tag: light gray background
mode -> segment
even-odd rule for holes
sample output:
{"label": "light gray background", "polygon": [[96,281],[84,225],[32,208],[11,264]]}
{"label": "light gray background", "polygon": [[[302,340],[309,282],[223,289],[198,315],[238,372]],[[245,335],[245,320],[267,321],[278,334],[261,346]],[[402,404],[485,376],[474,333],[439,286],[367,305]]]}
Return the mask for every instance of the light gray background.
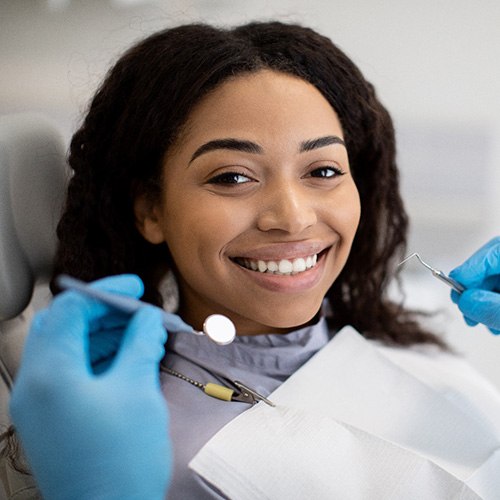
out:
{"label": "light gray background", "polygon": [[[222,25],[273,18],[306,24],[329,36],[349,54],[375,86],[396,122],[403,190],[412,221],[410,252],[417,251],[431,263],[448,272],[482,243],[500,232],[500,2],[493,0],[421,0],[417,2],[406,0],[310,0],[271,1],[257,0],[191,0],[155,1],[113,0],[0,0],[0,114],[24,111],[41,111],[56,120],[68,141],[91,95],[112,61],[134,41],[159,28],[194,21],[204,21]],[[433,326],[500,388],[500,340],[481,327],[467,328],[449,301],[447,288],[413,263],[404,268],[409,305],[442,312],[433,319]]]}

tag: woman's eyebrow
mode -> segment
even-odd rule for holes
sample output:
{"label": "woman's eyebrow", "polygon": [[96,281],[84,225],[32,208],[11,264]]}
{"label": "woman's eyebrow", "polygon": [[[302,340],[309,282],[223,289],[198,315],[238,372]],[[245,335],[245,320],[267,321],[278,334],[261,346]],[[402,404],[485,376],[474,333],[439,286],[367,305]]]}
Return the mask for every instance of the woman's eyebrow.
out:
{"label": "woman's eyebrow", "polygon": [[326,136],[308,140],[304,141],[300,144],[299,151],[300,153],[309,151],[331,145],[338,144],[346,146],[344,141],[340,137],[331,135],[333,136]]}
{"label": "woman's eyebrow", "polygon": [[[190,163],[203,154],[216,150],[223,149],[239,151],[255,154],[263,154],[264,151],[262,147],[256,143],[246,140],[231,138],[226,138],[222,139],[216,139],[208,142],[200,146],[193,154],[189,162]],[[345,147],[345,143],[339,136],[325,136],[320,138],[311,139],[301,142],[299,148],[300,153],[309,151],[334,144],[339,144]]]}
{"label": "woman's eyebrow", "polygon": [[223,139],[218,139],[210,141],[204,144],[197,149],[192,156],[189,163],[193,161],[199,156],[208,152],[220,149],[224,149],[240,151],[248,153],[259,154],[263,154],[263,148],[254,142],[232,138],[225,138]]}

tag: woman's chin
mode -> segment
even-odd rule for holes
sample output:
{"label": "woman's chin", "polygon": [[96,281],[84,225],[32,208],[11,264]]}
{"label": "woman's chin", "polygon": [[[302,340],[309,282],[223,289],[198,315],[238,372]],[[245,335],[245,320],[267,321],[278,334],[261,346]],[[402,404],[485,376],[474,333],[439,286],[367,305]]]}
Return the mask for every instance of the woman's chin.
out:
{"label": "woman's chin", "polygon": [[320,306],[306,314],[302,310],[300,315],[295,311],[285,316],[282,311],[277,315],[275,314],[269,317],[260,318],[252,325],[248,324],[240,328],[236,325],[238,335],[256,335],[266,333],[287,333],[315,323],[319,320],[319,312]]}

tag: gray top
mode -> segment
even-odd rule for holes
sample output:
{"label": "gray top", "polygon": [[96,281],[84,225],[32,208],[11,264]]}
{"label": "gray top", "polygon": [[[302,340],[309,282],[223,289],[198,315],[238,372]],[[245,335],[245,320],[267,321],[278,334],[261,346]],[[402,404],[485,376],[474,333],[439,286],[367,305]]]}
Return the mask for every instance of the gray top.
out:
{"label": "gray top", "polygon": [[[239,381],[266,397],[332,339],[327,327],[326,318],[321,318],[318,323],[290,333],[237,337],[231,345],[218,346],[206,337],[180,333],[170,333],[167,345],[167,354],[162,364],[204,384],[213,382],[225,385],[224,378]],[[174,470],[168,498],[174,500],[223,498],[188,468],[188,463],[211,437],[235,417],[250,407],[247,403],[222,401],[208,396],[200,389],[172,375],[161,372],[162,389],[168,403],[170,414],[170,432],[173,444],[174,458]]]}

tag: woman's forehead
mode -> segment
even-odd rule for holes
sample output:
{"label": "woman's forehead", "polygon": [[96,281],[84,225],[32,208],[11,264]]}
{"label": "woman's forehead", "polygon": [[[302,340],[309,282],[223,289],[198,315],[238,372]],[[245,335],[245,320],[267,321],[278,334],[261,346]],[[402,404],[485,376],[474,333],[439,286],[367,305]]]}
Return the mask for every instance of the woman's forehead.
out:
{"label": "woman's forehead", "polygon": [[202,99],[191,112],[179,140],[186,145],[227,137],[248,139],[258,143],[272,141],[286,134],[291,140],[296,135],[296,141],[300,142],[327,135],[333,135],[343,138],[343,132],[338,116],[326,99],[313,85],[297,77],[269,70],[262,70],[258,72],[238,76],[224,82]]}

